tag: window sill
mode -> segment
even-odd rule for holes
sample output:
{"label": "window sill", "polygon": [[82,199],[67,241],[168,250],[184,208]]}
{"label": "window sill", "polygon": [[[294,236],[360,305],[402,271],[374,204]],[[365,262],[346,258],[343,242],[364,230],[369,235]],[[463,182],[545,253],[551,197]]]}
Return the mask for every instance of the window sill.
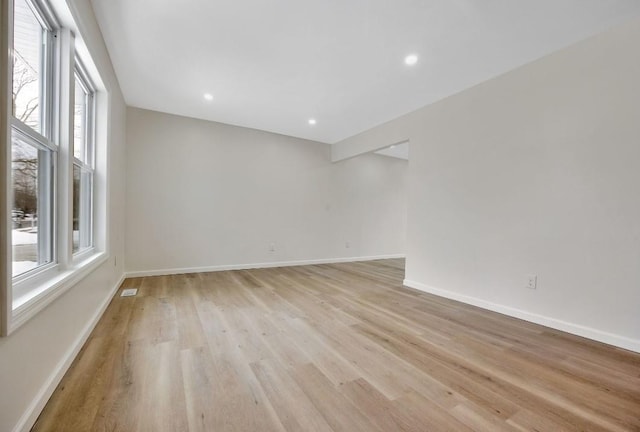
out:
{"label": "window sill", "polygon": [[12,306],[13,306],[12,317],[10,324],[9,332],[13,332],[23,324],[33,317],[53,301],[92,272],[99,266],[108,260],[108,256],[106,252],[96,252],[83,259],[69,269],[61,271],[21,296],[14,298]]}

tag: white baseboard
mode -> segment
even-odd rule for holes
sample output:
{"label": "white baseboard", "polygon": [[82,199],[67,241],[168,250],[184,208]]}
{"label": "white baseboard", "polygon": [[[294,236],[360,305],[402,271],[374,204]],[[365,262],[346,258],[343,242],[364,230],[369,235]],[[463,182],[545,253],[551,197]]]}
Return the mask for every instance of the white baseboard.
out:
{"label": "white baseboard", "polygon": [[13,432],[29,432],[54,391],[62,379],[100,319],[125,278],[124,273],[115,285],[111,289],[110,293],[84,328],[78,337],[41,388],[36,396],[13,429]]}
{"label": "white baseboard", "polygon": [[126,277],[135,277],[158,276],[193,273],[210,272],[234,270],[243,270],[265,268],[284,267],[323,264],[341,263],[387,259],[405,258],[405,254],[395,254],[391,255],[381,255],[375,256],[353,257],[289,261],[260,263],[198,267],[182,268],[160,269],[154,270],[132,271],[126,272]]}
{"label": "white baseboard", "polygon": [[486,301],[481,299],[434,287],[411,280],[405,279],[402,283],[408,287],[432,294],[461,302],[541,325],[611,345],[628,350],[640,353],[640,340],[633,339],[584,326],[529,312],[519,309]]}

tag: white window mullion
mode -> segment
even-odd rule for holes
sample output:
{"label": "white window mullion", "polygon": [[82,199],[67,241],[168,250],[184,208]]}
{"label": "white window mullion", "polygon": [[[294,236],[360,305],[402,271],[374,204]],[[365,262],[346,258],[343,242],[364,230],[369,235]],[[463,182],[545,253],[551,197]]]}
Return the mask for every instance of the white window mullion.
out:
{"label": "white window mullion", "polygon": [[[0,142],[7,145],[0,145],[0,229],[5,230],[0,236],[0,337],[9,334],[12,308],[12,248],[11,233],[12,223],[10,198],[11,194],[11,170],[10,166],[11,156],[10,136],[11,96],[11,67],[9,54],[13,36],[13,31],[2,31],[0,35],[0,100],[2,104],[0,108]],[[13,4],[7,1],[0,1],[0,29],[12,30]]]}
{"label": "white window mullion", "polygon": [[38,172],[37,176],[38,186],[37,230],[39,239],[38,244],[38,266],[54,261],[53,240],[53,210],[55,198],[53,185],[55,172],[55,152],[40,149],[38,152]]}
{"label": "white window mullion", "polygon": [[81,170],[81,177],[80,202],[80,219],[81,223],[79,232],[80,236],[79,241],[79,249],[82,250],[92,246],[92,229],[93,225],[92,220],[93,181],[93,176],[91,171],[87,170]]}
{"label": "white window mullion", "polygon": [[58,182],[57,193],[58,197],[57,222],[57,237],[58,261],[65,269],[72,265],[72,242],[71,238],[72,228],[73,167],[73,132],[74,68],[74,37],[71,31],[67,29],[60,29],[58,33],[59,67],[60,81],[58,102],[59,106],[58,125],[59,152],[58,159]]}

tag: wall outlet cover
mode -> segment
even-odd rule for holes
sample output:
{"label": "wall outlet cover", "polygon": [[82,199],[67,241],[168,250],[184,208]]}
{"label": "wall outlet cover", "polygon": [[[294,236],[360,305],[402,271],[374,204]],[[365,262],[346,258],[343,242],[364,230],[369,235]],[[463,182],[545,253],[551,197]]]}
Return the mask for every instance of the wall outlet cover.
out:
{"label": "wall outlet cover", "polygon": [[526,283],[525,287],[529,289],[536,289],[537,287],[537,275],[527,275]]}

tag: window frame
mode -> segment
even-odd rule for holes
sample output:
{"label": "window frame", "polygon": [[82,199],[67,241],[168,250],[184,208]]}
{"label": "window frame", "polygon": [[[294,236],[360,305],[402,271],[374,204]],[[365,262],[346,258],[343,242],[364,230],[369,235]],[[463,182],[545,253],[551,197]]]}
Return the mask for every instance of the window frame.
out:
{"label": "window frame", "polygon": [[[74,93],[75,91],[75,80],[77,80],[85,93],[85,112],[83,117],[84,125],[83,150],[84,160],[75,157],[75,130],[72,134],[71,152],[72,158],[72,169],[77,166],[80,170],[80,209],[79,214],[80,220],[79,237],[78,241],[80,244],[84,236],[88,237],[88,244],[83,249],[80,245],[78,250],[72,252],[75,260],[94,249],[94,207],[95,185],[95,110],[96,90],[82,62],[76,52],[74,70]],[[89,189],[82,188],[84,174],[89,176]],[[74,199],[72,190],[71,201]],[[75,93],[73,99],[75,105]],[[73,234],[73,228],[70,233]]]}
{"label": "window frame", "polygon": [[[46,272],[55,268],[57,264],[56,231],[56,219],[57,173],[58,148],[50,142],[42,142],[36,131],[12,117],[11,122],[11,138],[10,145],[13,146],[14,139],[18,139],[34,148],[38,152],[47,152],[47,166],[42,166],[42,162],[38,163],[38,239],[38,256],[48,255],[48,262],[41,264],[27,271],[12,277],[14,287],[40,272]],[[46,189],[40,186],[41,181],[50,183]],[[11,184],[11,191],[10,202],[13,202],[13,187]],[[46,213],[46,219],[42,220],[41,213]],[[45,234],[40,237],[42,230]],[[46,174],[43,179],[42,173]],[[14,134],[19,136],[14,138]]]}
{"label": "window frame", "polygon": [[[108,203],[108,129],[111,105],[109,88],[105,86],[103,78],[81,36],[75,37],[78,27],[67,5],[60,3],[53,8],[48,0],[27,0],[39,21],[44,20],[48,32],[46,53],[52,61],[46,65],[47,107],[41,111],[41,134],[13,118],[12,104],[14,12],[12,0],[0,0],[0,101],[0,137],[6,145],[0,146],[5,151],[0,151],[0,176],[5,180],[0,192],[0,247],[4,255],[0,261],[0,337],[10,334],[49,305],[54,300],[109,260],[108,228],[109,224]],[[11,173],[12,154],[11,141],[15,123],[19,129],[44,140],[45,148],[55,147],[56,152],[51,158],[55,164],[52,198],[55,202],[52,219],[53,227],[51,241],[55,258],[53,262],[24,273],[14,280],[12,276],[13,249],[12,244],[12,229],[13,189]],[[93,91],[91,122],[92,156],[91,217],[92,247],[72,254],[72,217],[73,133],[73,91],[75,66],[81,63]]]}
{"label": "window frame", "polygon": [[[41,168],[49,172],[45,179],[38,175],[38,256],[49,254],[49,261],[15,276],[10,271],[13,288],[20,291],[20,284],[27,285],[29,279],[41,273],[53,272],[58,265],[57,246],[57,236],[58,174],[59,146],[56,142],[57,134],[56,119],[54,118],[56,99],[59,94],[55,70],[56,64],[57,40],[56,29],[60,25],[50,9],[39,0],[21,0],[25,2],[42,28],[44,48],[41,53],[42,74],[39,92],[41,98],[40,115],[40,131],[34,129],[15,117],[13,112],[9,112],[10,134],[9,146],[13,147],[14,134],[18,135],[22,141],[38,150],[47,151],[51,166]],[[15,13],[12,8],[10,35],[11,58],[9,64],[9,79],[13,90],[13,70],[15,59],[13,34]],[[9,202],[13,203],[13,182],[11,178]],[[46,221],[41,221],[41,205],[43,205],[47,217]],[[47,181],[46,190],[40,187],[40,181]],[[11,245],[11,264],[13,267],[13,245]],[[40,175],[41,169],[40,163],[38,170]],[[43,236],[41,228],[45,231]]]}
{"label": "window frame", "polygon": [[[44,32],[45,48],[42,53],[43,74],[44,76],[40,83],[40,94],[42,97],[42,104],[40,112],[41,131],[37,131],[25,125],[25,126],[41,136],[45,139],[50,139],[55,135],[56,131],[54,126],[56,123],[54,105],[56,87],[55,64],[56,60],[55,55],[57,48],[56,37],[57,39],[56,31],[60,26],[51,8],[40,0],[23,0],[31,9],[36,19],[40,24]],[[11,7],[9,43],[11,53],[11,57],[9,67],[13,69],[13,52],[14,46],[13,33],[14,27],[13,18],[15,14],[13,8],[14,0],[9,0]],[[9,115],[11,120],[15,120],[21,124],[25,124],[16,119],[10,111]],[[12,80],[12,69],[10,75],[10,80]]]}

